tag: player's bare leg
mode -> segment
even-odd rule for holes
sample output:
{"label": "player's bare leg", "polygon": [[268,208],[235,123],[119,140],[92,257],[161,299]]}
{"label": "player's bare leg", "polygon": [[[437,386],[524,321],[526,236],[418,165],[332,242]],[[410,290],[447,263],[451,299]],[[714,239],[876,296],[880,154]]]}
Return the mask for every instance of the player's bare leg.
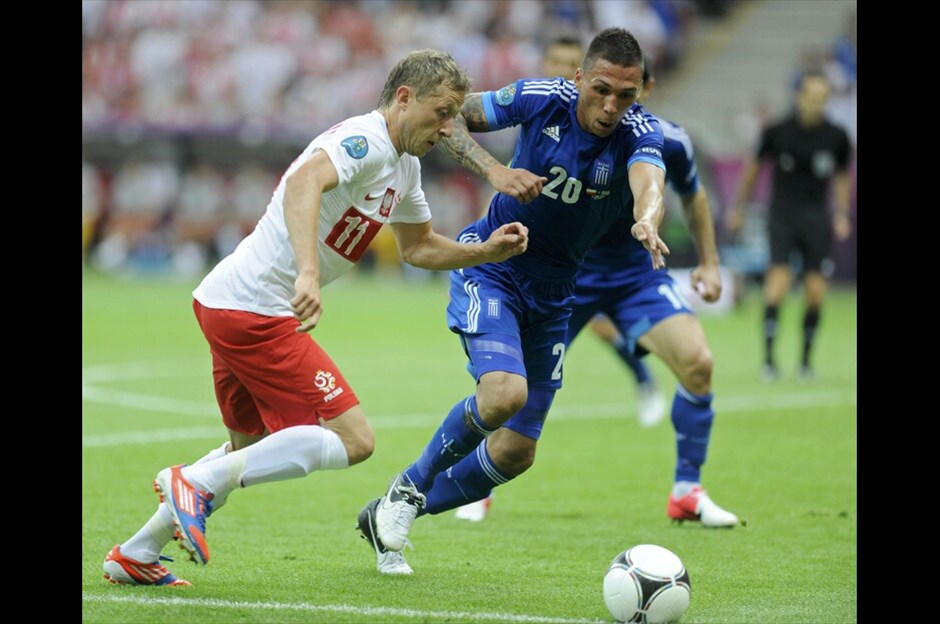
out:
{"label": "player's bare leg", "polygon": [[205,565],[210,557],[205,537],[206,519],[217,508],[215,500],[225,500],[234,489],[265,483],[303,477],[314,471],[346,468],[369,457],[374,447],[374,435],[360,407],[356,405],[323,425],[299,425],[281,429],[243,448],[202,464],[166,468],[157,475],[155,487],[171,512],[181,546],[188,551],[195,562]]}
{"label": "player's bare leg", "polygon": [[764,311],[763,332],[765,343],[764,365],[761,372],[762,379],[766,382],[775,381],[780,375],[773,356],[773,347],[777,332],[779,307],[791,288],[792,280],[792,272],[787,264],[771,264],[765,274],[763,295],[765,307]]}
{"label": "player's bare leg", "polygon": [[[175,528],[171,514],[165,503],[161,502],[153,515],[136,534],[122,544],[116,545],[109,553],[104,562],[104,577],[112,583],[121,584],[148,584],[174,586],[179,585],[190,585],[187,581],[175,577],[159,563],[160,559],[168,560],[160,554],[164,547],[174,538]],[[203,463],[222,456],[229,452],[237,440],[231,437],[231,440],[214,449],[193,464]],[[247,439],[239,438],[238,444],[248,444]],[[216,509],[226,501],[217,501]],[[258,440],[263,436],[253,436]]]}
{"label": "player's bare leg", "polygon": [[733,527],[740,523],[736,515],[721,508],[712,501],[701,485],[701,467],[705,462],[713,419],[711,381],[713,366],[712,355],[700,321],[692,314],[676,314],[658,323],[639,339],[640,345],[662,359],[675,374],[679,382],[672,406],[672,422],[676,431],[677,457],[673,488],[667,504],[667,515],[675,520],[695,520],[707,527]]}
{"label": "player's bare leg", "polygon": [[812,381],[816,378],[810,363],[810,358],[820,318],[821,307],[827,291],[827,281],[824,275],[818,271],[807,271],[804,276],[805,306],[803,321],[803,338],[801,364],[799,369],[798,376],[802,381]]}
{"label": "player's bare leg", "polygon": [[525,406],[528,396],[527,381],[522,375],[501,371],[490,371],[481,376],[474,394],[454,406],[417,461],[392,479],[385,496],[381,497],[375,511],[375,532],[385,549],[398,552],[408,544],[408,534],[417,515],[424,507],[426,499],[424,492],[428,491],[438,473],[455,464],[479,446],[479,443]]}
{"label": "player's bare leg", "polygon": [[652,427],[660,423],[665,415],[666,401],[660,392],[654,377],[642,358],[636,357],[629,349],[624,338],[612,321],[605,314],[597,314],[588,322],[591,330],[614,348],[620,358],[632,372],[636,379],[637,385],[637,413],[638,423],[643,427]]}

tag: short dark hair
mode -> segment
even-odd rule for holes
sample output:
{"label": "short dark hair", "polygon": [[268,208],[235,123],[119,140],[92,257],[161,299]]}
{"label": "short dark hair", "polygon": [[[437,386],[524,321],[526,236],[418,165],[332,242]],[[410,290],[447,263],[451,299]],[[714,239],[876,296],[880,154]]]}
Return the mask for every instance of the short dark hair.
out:
{"label": "short dark hair", "polygon": [[652,59],[645,53],[643,53],[643,75],[642,80],[644,84],[648,82],[651,78],[654,78],[654,74],[653,69],[654,65]]}
{"label": "short dark hair", "polygon": [[638,66],[643,67],[643,53],[637,40],[630,32],[620,28],[607,28],[599,33],[592,39],[582,65],[585,71],[590,70],[597,59],[603,59],[613,64],[625,67]]}

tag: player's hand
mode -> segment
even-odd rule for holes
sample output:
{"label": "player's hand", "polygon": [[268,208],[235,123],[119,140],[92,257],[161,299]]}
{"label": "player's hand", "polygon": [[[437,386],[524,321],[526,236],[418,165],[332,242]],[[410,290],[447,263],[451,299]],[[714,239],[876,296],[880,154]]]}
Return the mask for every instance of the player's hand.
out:
{"label": "player's hand", "polygon": [[512,222],[501,226],[490,235],[485,244],[488,248],[487,256],[491,262],[500,262],[511,257],[524,253],[527,249],[528,239],[528,228],[518,222]]}
{"label": "player's hand", "polygon": [[847,214],[840,214],[835,215],[833,222],[833,228],[837,241],[841,242],[848,239],[852,230],[851,222]]}
{"label": "player's hand", "polygon": [[725,216],[725,225],[733,237],[736,237],[743,228],[744,220],[744,211],[743,206],[734,206]]}
{"label": "player's hand", "polygon": [[311,331],[316,325],[323,311],[320,295],[320,290],[318,276],[302,273],[295,279],[295,295],[290,302],[293,315],[301,324],[294,330],[299,333]]}
{"label": "player's hand", "polygon": [[699,265],[691,271],[691,283],[692,289],[698,293],[704,301],[711,303],[716,301],[720,298],[722,287],[719,269],[717,266],[709,266]]}
{"label": "player's hand", "polygon": [[653,269],[657,270],[665,267],[664,255],[669,255],[670,251],[666,245],[661,239],[658,234],[657,229],[651,222],[645,219],[641,219],[631,227],[631,235],[637,240],[641,242],[651,255]]}
{"label": "player's hand", "polygon": [[545,177],[539,176],[525,169],[504,167],[503,165],[493,166],[487,178],[497,191],[510,196],[525,204],[536,198],[541,192],[543,185],[549,180]]}

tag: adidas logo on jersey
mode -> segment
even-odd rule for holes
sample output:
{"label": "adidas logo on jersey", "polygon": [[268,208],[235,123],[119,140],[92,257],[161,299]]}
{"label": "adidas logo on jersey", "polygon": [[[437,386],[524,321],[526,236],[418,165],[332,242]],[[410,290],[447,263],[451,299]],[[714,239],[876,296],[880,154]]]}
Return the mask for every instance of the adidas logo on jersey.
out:
{"label": "adidas logo on jersey", "polygon": [[556,142],[560,142],[559,126],[555,125],[553,126],[547,127],[542,130],[542,133],[545,134],[551,138]]}

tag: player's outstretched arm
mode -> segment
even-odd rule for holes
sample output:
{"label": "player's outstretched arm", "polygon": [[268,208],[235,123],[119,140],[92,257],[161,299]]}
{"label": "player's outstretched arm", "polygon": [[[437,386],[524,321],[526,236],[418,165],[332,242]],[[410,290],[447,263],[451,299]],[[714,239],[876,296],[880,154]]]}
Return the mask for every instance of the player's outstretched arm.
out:
{"label": "player's outstretched arm", "polygon": [[323,151],[318,151],[287,178],[284,202],[284,213],[290,241],[299,275],[295,281],[295,294],[290,303],[295,318],[301,323],[296,332],[307,332],[315,327],[323,311],[319,283],[318,230],[322,194],[336,187],[338,183],[338,174],[328,156]]}
{"label": "player's outstretched arm", "polygon": [[631,229],[631,234],[650,252],[654,269],[665,268],[664,256],[670,253],[668,248],[658,235],[658,228],[663,219],[665,211],[663,199],[665,173],[663,169],[645,162],[635,162],[628,170],[629,185],[635,199],[634,206],[634,215],[635,223]]}
{"label": "player's outstretched arm", "polygon": [[722,286],[719,269],[719,257],[716,243],[714,226],[708,197],[703,186],[700,185],[693,195],[685,195],[681,197],[687,221],[699,259],[698,265],[691,273],[692,288],[698,292],[706,302],[715,302],[720,298]]}
{"label": "player's outstretched arm", "polygon": [[436,233],[428,221],[420,224],[392,223],[391,227],[399,247],[402,259],[410,265],[429,270],[448,270],[464,268],[490,262],[500,262],[514,256],[525,252],[528,241],[528,228],[517,222],[506,224],[495,230],[485,242],[479,243],[463,244]]}
{"label": "player's outstretched arm", "polygon": [[849,215],[851,188],[851,181],[849,172],[846,170],[837,173],[834,180],[835,186],[835,191],[834,195],[835,199],[834,230],[837,240],[841,242],[849,238],[852,229],[851,222]]}
{"label": "player's outstretched arm", "polygon": [[513,197],[522,203],[527,203],[537,197],[541,192],[542,187],[548,180],[544,177],[536,175],[524,169],[511,169],[502,164],[471,137],[470,132],[488,132],[490,129],[483,110],[481,93],[470,93],[465,99],[461,111],[455,119],[453,135],[440,141],[439,146],[446,154],[466,168],[470,169],[488,181],[497,191]]}
{"label": "player's outstretched arm", "polygon": [[743,227],[745,210],[747,203],[750,199],[754,190],[760,172],[761,162],[758,158],[752,157],[744,165],[741,181],[737,197],[732,208],[727,215],[726,225],[731,233],[736,235]]}

